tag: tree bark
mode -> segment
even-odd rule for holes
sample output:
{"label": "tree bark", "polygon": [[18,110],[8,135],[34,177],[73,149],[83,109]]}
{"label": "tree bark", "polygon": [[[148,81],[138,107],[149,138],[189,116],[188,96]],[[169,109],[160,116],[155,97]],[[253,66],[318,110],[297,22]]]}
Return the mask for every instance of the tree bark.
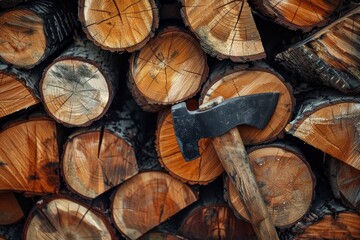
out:
{"label": "tree bark", "polygon": [[358,6],[344,16],[303,41],[292,46],[287,50],[277,55],[276,58],[285,69],[299,79],[313,83],[327,85],[345,93],[353,93],[355,94],[360,92],[360,57],[359,42],[360,36],[360,6]]}
{"label": "tree bark", "polygon": [[168,105],[183,101],[192,97],[199,91],[208,74],[207,56],[201,49],[197,41],[188,33],[175,27],[168,27],[162,31],[142,49],[131,56],[130,61],[130,66],[127,84],[137,102],[144,110],[156,112]]}
{"label": "tree bark", "polygon": [[0,26],[2,30],[0,33],[0,59],[6,63],[11,64],[19,68],[31,68],[40,63],[52,54],[70,40],[75,26],[75,19],[71,11],[66,10],[62,5],[54,1],[46,0],[37,0],[22,4],[13,9],[5,11],[0,14]]}
{"label": "tree bark", "polygon": [[233,61],[238,62],[242,62],[260,59],[266,56],[255,22],[252,15],[251,9],[248,4],[247,0],[234,1],[228,0],[223,0],[219,1],[215,0],[198,1],[192,0],[181,0],[183,6],[181,12],[184,22],[197,37],[200,41],[205,52],[220,59],[225,59],[229,58]]}
{"label": "tree bark", "polygon": [[76,126],[88,126],[94,121],[102,117],[108,109],[116,92],[119,79],[119,68],[115,54],[100,49],[94,45],[88,40],[79,40],[67,49],[51,64],[45,70],[40,85],[40,91],[46,111],[57,121],[69,127]]}
{"label": "tree bark", "polygon": [[103,49],[113,51],[127,51],[132,52],[141,48],[146,44],[153,35],[158,26],[159,21],[158,10],[154,0],[134,1],[124,1],[114,0],[110,1],[100,0],[79,0],[79,18],[82,24],[83,29],[89,39],[93,41],[95,44]]}
{"label": "tree bark", "polygon": [[160,172],[153,171],[141,173],[126,181],[118,188],[114,194],[112,204],[112,216],[115,224],[119,231],[128,238],[132,239],[136,239],[140,237],[149,230],[163,222],[181,210],[197,200],[197,195],[185,184],[167,174]]}
{"label": "tree bark", "polygon": [[246,64],[238,65],[228,62],[222,62],[214,67],[210,75],[208,80],[204,85],[201,92],[200,104],[208,101],[216,97],[221,96],[225,99],[241,96],[269,92],[276,92],[280,93],[278,103],[272,117],[266,127],[262,130],[249,126],[238,126],[238,129],[243,140],[246,145],[254,145],[273,140],[281,136],[284,131],[286,125],[290,120],[295,103],[291,86],[283,80],[281,76],[264,63],[258,63],[253,66]]}

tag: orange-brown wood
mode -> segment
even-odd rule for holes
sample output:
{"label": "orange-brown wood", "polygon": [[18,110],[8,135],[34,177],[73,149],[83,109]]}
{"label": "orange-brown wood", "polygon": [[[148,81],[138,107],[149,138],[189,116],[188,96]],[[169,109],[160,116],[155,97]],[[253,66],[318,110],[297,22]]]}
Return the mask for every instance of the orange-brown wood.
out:
{"label": "orange-brown wood", "polygon": [[[256,178],[256,180],[268,211],[276,227],[286,228],[300,220],[308,210],[312,202],[315,185],[315,179],[309,166],[302,155],[298,152],[285,145],[271,145],[271,144],[255,148],[249,152],[249,159]],[[226,194],[225,198],[238,215],[247,220],[250,220],[244,208],[244,204],[241,196],[229,179],[225,183]]]}
{"label": "orange-brown wood", "polygon": [[189,239],[199,240],[208,239],[245,239],[243,240],[257,239],[255,234],[250,224],[240,220],[235,217],[232,211],[228,206],[220,205],[209,205],[196,208],[192,211],[189,214],[183,221],[179,229],[179,233],[185,237]]}
{"label": "orange-brown wood", "polygon": [[170,110],[166,110],[159,114],[156,136],[156,145],[159,158],[162,165],[175,177],[190,184],[207,184],[219,176],[223,172],[223,168],[220,162],[210,139],[203,139],[199,141],[199,144],[201,156],[193,161],[188,162],[184,159],[177,142],[175,134],[172,116]]}
{"label": "orange-brown wood", "polygon": [[97,45],[107,50],[116,51],[134,51],[142,47],[153,35],[155,30],[158,26],[158,10],[154,0],[131,0],[127,1],[113,0],[109,1],[105,0],[79,0],[79,17],[83,27],[83,29],[89,38]]}
{"label": "orange-brown wood", "polygon": [[206,56],[198,43],[191,35],[184,31],[174,27],[169,27],[161,32],[142,49],[131,56],[128,85],[135,99],[144,110],[151,110],[151,105],[157,104],[160,105],[168,105],[188,99],[196,94],[207,77],[208,71]]}
{"label": "orange-brown wood", "polygon": [[127,237],[131,239],[137,239],[149,230],[163,222],[181,210],[197,200],[196,194],[185,184],[165,173],[159,172],[145,172],[137,175],[124,182],[116,191],[112,203],[112,214],[114,222],[119,230]]}
{"label": "orange-brown wood", "polygon": [[330,215],[326,215],[323,219],[305,229],[303,233],[298,235],[295,239],[334,239],[339,240],[356,239],[360,239],[360,215],[354,213],[346,212],[336,214],[336,218]]}
{"label": "orange-brown wood", "polygon": [[280,136],[284,131],[286,125],[290,120],[295,102],[291,87],[283,80],[281,76],[272,70],[267,66],[263,64],[259,64],[254,67],[250,67],[247,65],[233,65],[229,63],[222,63],[215,67],[210,75],[209,79],[205,84],[202,90],[201,95],[200,103],[206,102],[219,96],[223,97],[226,99],[235,97],[268,92],[276,92],[280,94],[278,102],[272,117],[266,127],[262,130],[249,126],[239,126],[238,129],[245,144],[257,144],[272,140]]}
{"label": "orange-brown wood", "polygon": [[116,239],[113,235],[113,230],[109,227],[109,223],[105,220],[104,216],[94,211],[91,207],[63,197],[54,197],[51,199],[40,200],[37,205],[30,214],[25,225],[23,236],[23,239],[28,240],[39,239],[37,240],[60,239],[92,239],[105,240]]}
{"label": "orange-brown wood", "polygon": [[167,233],[155,232],[151,232],[153,233],[149,233],[141,237],[140,240],[180,240],[185,239],[179,236]]}
{"label": "orange-brown wood", "polygon": [[59,187],[59,174],[58,176],[59,160],[56,127],[55,122],[48,119],[33,119],[21,122],[15,123],[8,127],[0,133],[0,190],[24,191],[35,194],[39,194],[54,193],[58,191]]}
{"label": "orange-brown wood", "polygon": [[107,130],[94,130],[90,131],[83,131],[70,136],[65,146],[62,164],[62,169],[65,181],[70,188],[77,193],[88,198],[94,198],[138,173],[138,169],[134,149],[128,142]]}
{"label": "orange-brown wood", "polygon": [[291,29],[300,29],[304,31],[310,31],[313,27],[323,25],[331,20],[330,17],[341,4],[343,0],[318,0],[316,1],[308,0],[252,0],[250,1],[255,5],[257,9],[265,15],[270,17],[274,21],[287,27]]}
{"label": "orange-brown wood", "polygon": [[255,23],[247,0],[240,0],[236,1],[228,0],[205,0],[201,1],[193,0],[181,0],[183,7],[181,11],[185,24],[193,31],[200,41],[203,47],[206,52],[221,59],[228,58],[234,61],[244,61],[264,58],[266,55]]}
{"label": "orange-brown wood", "polygon": [[1,193],[0,194],[0,225],[7,225],[15,223],[22,219],[25,215],[25,214],[20,205],[13,192],[3,192]]}

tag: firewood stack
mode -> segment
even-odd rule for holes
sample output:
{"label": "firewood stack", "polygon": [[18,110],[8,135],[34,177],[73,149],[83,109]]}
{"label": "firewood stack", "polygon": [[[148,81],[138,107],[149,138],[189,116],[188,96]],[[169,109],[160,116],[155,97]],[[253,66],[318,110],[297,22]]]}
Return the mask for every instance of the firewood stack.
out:
{"label": "firewood stack", "polygon": [[220,96],[225,99],[275,91],[280,95],[273,115],[265,128],[261,130],[248,126],[237,127],[248,150],[249,160],[266,207],[280,239],[360,239],[360,3],[350,0],[288,1],[228,0],[78,0],[0,0],[0,239],[229,239],[257,239],[241,196],[226,175],[210,139],[200,139],[199,144],[201,156],[190,162],[185,161],[176,140],[173,121],[170,109],[175,104],[185,101],[189,109],[197,110],[200,105]]}

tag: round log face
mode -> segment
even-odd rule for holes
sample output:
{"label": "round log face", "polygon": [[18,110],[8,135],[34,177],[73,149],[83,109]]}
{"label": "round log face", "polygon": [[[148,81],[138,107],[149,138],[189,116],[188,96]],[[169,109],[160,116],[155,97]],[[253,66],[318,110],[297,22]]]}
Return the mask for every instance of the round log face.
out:
{"label": "round log face", "polygon": [[344,200],[351,206],[355,208],[359,211],[360,211],[360,170],[354,168],[348,165],[344,164],[343,165],[338,173],[338,174],[336,179],[339,191]]}
{"label": "round log face", "polygon": [[41,206],[35,209],[29,218],[25,229],[24,238],[30,240],[36,239],[40,240],[55,239],[89,239],[108,240],[112,239],[110,231],[103,219],[98,216],[89,208],[77,203],[64,198],[58,198],[50,201],[45,206]]}
{"label": "round log face", "polygon": [[130,61],[130,73],[138,91],[144,96],[147,102],[151,104],[170,104],[182,101],[191,97],[197,93],[206,77],[208,72],[206,57],[196,40],[190,35],[177,29],[172,28],[168,28],[151,41],[137,53],[133,54]]}
{"label": "round log face", "polygon": [[0,58],[6,62],[14,65],[26,68],[26,67],[30,67],[38,63],[42,58],[45,52],[46,46],[46,39],[44,29],[43,20],[38,15],[31,11],[27,10],[21,10],[19,9],[6,12],[0,15]]}
{"label": "round log face", "polygon": [[79,60],[64,59],[56,62],[50,66],[45,72],[40,85],[42,97],[46,108],[49,114],[57,121],[66,125],[73,126],[86,126],[98,118],[106,111],[110,104],[110,88],[104,76],[96,66],[85,61]]}
{"label": "round log face", "polygon": [[154,14],[157,14],[156,7],[152,0],[133,0],[129,1],[113,0],[81,0],[80,3],[81,9],[79,12],[84,30],[95,43],[103,48],[115,51],[134,50],[142,46],[139,44],[149,39],[152,32],[157,25]]}
{"label": "round log face", "polygon": [[127,179],[136,174],[138,170],[134,150],[127,142],[106,130],[103,134],[99,131],[93,131],[81,134],[74,137],[68,141],[65,147],[63,159],[63,174],[67,184],[75,192],[89,198],[94,198]]}
{"label": "round log face", "polygon": [[7,225],[16,223],[18,221],[23,218],[25,214],[24,213],[15,196],[14,193],[10,192],[1,192],[0,195],[0,225]]}
{"label": "round log face", "polygon": [[[249,152],[249,159],[252,167],[261,193],[270,215],[276,227],[288,227],[303,217],[309,208],[312,200],[315,184],[310,168],[301,158],[292,152],[276,147],[265,147]],[[228,192],[230,203],[239,215],[248,220],[249,219],[239,194],[236,189],[229,180]]]}

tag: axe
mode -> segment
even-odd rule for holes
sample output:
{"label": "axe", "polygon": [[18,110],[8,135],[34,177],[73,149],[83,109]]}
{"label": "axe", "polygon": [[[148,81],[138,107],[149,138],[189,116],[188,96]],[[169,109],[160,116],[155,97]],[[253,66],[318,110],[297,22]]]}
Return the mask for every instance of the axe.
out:
{"label": "axe", "polygon": [[202,138],[212,138],[212,142],[223,166],[228,175],[242,197],[246,212],[247,212],[258,239],[263,240],[269,240],[278,239],[278,235],[267,210],[253,174],[245,148],[236,126],[242,124],[247,124],[262,129],[266,126],[272,115],[277,104],[279,93],[263,93],[228,99],[224,101],[221,97],[200,106],[200,110],[192,111],[188,111],[185,103],[181,103],[177,104],[172,107],[172,112],[175,134],[180,149],[186,161],[190,161],[200,156],[198,145],[198,141]]}

